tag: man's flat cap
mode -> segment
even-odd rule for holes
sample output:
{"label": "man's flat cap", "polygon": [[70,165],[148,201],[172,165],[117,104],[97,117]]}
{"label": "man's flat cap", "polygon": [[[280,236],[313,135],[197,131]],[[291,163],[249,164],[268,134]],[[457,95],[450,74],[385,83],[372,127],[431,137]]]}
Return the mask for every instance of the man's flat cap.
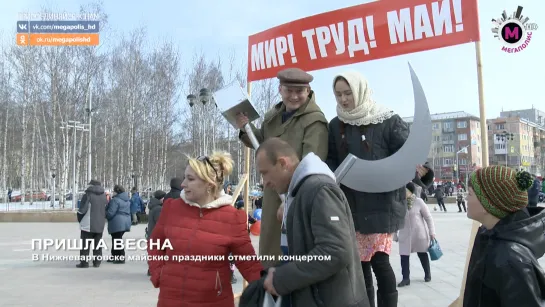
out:
{"label": "man's flat cap", "polygon": [[289,68],[278,72],[277,77],[279,80],[281,85],[290,86],[309,86],[309,83],[313,81],[313,76],[298,68]]}

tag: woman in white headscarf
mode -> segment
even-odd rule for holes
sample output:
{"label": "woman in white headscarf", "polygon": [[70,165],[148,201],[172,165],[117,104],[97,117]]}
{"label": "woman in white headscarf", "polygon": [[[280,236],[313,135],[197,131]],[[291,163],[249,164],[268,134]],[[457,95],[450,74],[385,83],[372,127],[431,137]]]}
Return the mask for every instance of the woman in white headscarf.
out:
{"label": "woman in white headscarf", "polygon": [[[329,150],[327,162],[333,171],[339,166],[349,153],[365,160],[380,160],[392,155],[403,146],[409,134],[409,127],[402,119],[391,110],[374,102],[371,97],[371,90],[366,79],[360,74],[356,72],[347,72],[334,77],[333,88],[337,102],[337,116],[329,123]],[[377,280],[377,301],[379,307],[389,307],[397,306],[398,297],[395,274],[390,264],[389,257],[394,233],[403,228],[406,211],[406,194],[404,186],[394,191],[383,193],[364,193],[342,186],[352,210],[360,255],[367,293],[373,307],[374,303],[375,292],[371,270],[373,271]]]}

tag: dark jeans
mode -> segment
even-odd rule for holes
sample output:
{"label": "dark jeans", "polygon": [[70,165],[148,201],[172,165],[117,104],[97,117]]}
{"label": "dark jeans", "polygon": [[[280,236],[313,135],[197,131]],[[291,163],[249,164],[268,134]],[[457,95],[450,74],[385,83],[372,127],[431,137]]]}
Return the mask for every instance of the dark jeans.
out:
{"label": "dark jeans", "polygon": [[389,255],[385,253],[381,252],[376,252],[369,262],[361,262],[365,281],[366,287],[369,288],[373,287],[373,276],[371,270],[371,268],[374,273],[377,281],[377,292],[386,295],[396,292],[396,280],[394,272],[389,261]]}
{"label": "dark jeans", "polygon": [[466,205],[465,201],[457,201],[458,209],[459,207],[459,212],[463,211],[462,210],[462,206],[465,213],[466,211],[467,213]]}
{"label": "dark jeans", "polygon": [[[410,280],[410,256],[408,255],[402,255],[400,256],[401,260],[401,263],[403,280]],[[418,256],[425,273],[425,277],[431,277],[430,262],[429,258],[428,253],[417,253]]]}
{"label": "dark jeans", "polygon": [[121,231],[123,232],[116,232],[111,234],[112,240],[112,247],[111,254],[113,259],[111,260],[124,260],[125,258],[125,252],[124,248],[113,248],[115,247],[114,242],[116,240],[121,240],[125,232],[126,231]]}
{"label": "dark jeans", "polygon": [[446,212],[447,211],[445,205],[444,200],[443,198],[439,198],[438,197],[437,202],[439,206],[440,210],[442,210]]}
{"label": "dark jeans", "polygon": [[87,262],[88,259],[83,258],[88,257],[90,253],[90,249],[91,245],[85,242],[89,240],[93,240],[94,245],[93,256],[93,263],[100,263],[101,261],[100,259],[96,259],[96,257],[102,257],[102,249],[99,244],[99,243],[102,238],[103,234],[101,233],[95,233],[84,231],[82,229],[80,238],[82,239],[82,248],[80,251],[81,262]]}

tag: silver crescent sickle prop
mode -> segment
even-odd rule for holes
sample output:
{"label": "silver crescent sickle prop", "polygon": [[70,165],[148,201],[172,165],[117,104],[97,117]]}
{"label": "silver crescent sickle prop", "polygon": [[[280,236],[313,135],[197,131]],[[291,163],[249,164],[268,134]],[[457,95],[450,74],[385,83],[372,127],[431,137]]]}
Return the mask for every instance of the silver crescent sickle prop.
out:
{"label": "silver crescent sickle prop", "polygon": [[386,158],[374,161],[362,160],[351,154],[349,154],[335,172],[337,183],[341,184],[353,190],[370,193],[380,193],[392,191],[401,188],[414,178],[417,165],[422,164],[426,161],[431,147],[432,137],[432,125],[431,118],[426,97],[420,82],[410,63],[409,66],[414,94],[415,105],[414,120],[408,138],[402,147],[394,154]]}

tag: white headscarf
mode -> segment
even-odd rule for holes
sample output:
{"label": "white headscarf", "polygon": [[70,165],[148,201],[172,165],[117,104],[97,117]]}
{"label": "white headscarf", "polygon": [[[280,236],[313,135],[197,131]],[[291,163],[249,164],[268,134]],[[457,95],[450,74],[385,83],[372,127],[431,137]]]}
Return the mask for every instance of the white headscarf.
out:
{"label": "white headscarf", "polygon": [[346,124],[358,126],[382,123],[384,121],[395,115],[395,112],[375,102],[371,97],[372,91],[369,87],[367,79],[359,73],[354,71],[348,71],[335,76],[333,83],[333,89],[335,92],[335,86],[336,80],[340,77],[346,79],[352,91],[352,93],[355,103],[355,108],[349,111],[344,110],[338,103],[336,109],[339,120]]}

